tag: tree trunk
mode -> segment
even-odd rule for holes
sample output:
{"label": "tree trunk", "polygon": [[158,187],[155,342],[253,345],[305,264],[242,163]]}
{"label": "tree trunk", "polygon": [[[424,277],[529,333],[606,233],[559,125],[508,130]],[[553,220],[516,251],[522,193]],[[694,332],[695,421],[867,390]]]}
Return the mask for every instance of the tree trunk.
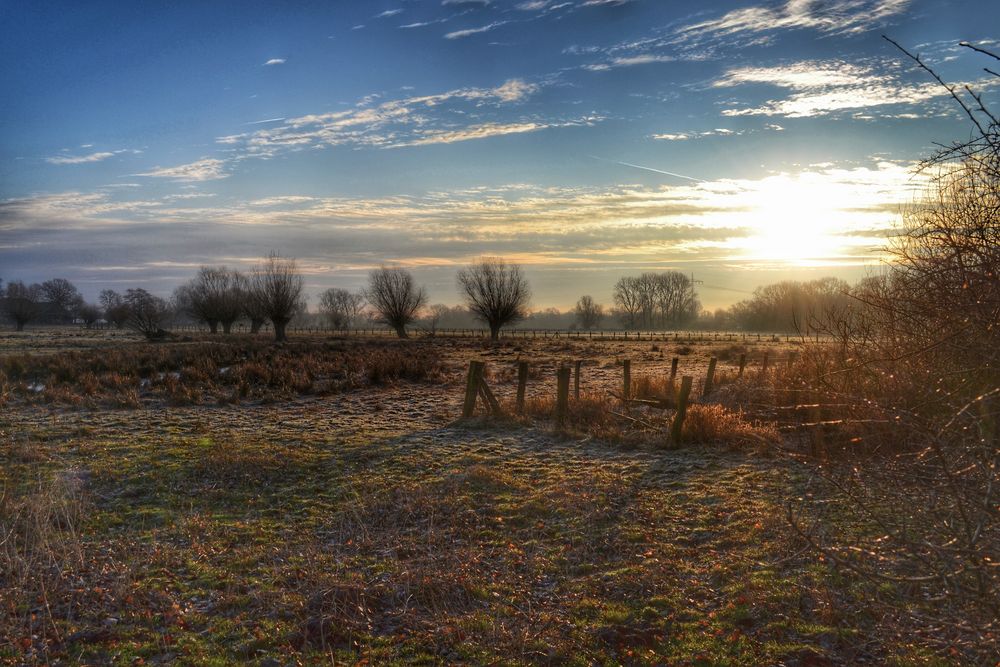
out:
{"label": "tree trunk", "polygon": [[400,326],[396,326],[395,328],[398,338],[407,338],[408,336],[407,331],[406,333],[405,324]]}
{"label": "tree trunk", "polygon": [[495,325],[490,324],[490,330],[491,340],[495,341],[499,340],[500,326],[499,324]]}
{"label": "tree trunk", "polygon": [[222,322],[223,332],[225,334],[230,335],[233,322],[231,321],[224,321],[226,322]]}
{"label": "tree trunk", "polygon": [[264,321],[255,319],[251,320],[250,329],[250,334],[255,334],[259,333]]}
{"label": "tree trunk", "polygon": [[15,323],[16,327],[16,331],[20,332],[24,330],[25,322],[21,321],[16,321]]}
{"label": "tree trunk", "polygon": [[272,320],[274,328],[275,340],[277,342],[284,342],[286,339],[286,331],[287,321],[277,320]]}
{"label": "tree trunk", "polygon": [[209,327],[212,334],[216,334],[218,330],[218,324],[219,324],[217,320],[208,320],[207,323]]}

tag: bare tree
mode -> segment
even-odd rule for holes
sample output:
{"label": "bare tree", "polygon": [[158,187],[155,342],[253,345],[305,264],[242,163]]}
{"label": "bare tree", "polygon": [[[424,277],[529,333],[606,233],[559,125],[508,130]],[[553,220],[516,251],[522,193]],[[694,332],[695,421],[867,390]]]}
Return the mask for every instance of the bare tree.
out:
{"label": "bare tree", "polygon": [[268,316],[263,304],[252,298],[249,277],[241,273],[236,273],[237,286],[237,290],[240,296],[243,314],[250,322],[250,334],[257,334],[268,319]]}
{"label": "bare tree", "polygon": [[452,310],[446,305],[442,304],[433,304],[427,308],[425,315],[424,320],[431,335],[436,334],[436,330],[442,319],[448,315]]}
{"label": "bare tree", "polygon": [[[880,583],[891,582],[914,602],[895,609],[913,613],[915,622],[942,635],[940,645],[953,646],[959,663],[980,664],[995,663],[996,642],[990,639],[1000,615],[1000,571],[995,562],[1000,549],[1000,515],[997,511],[1000,486],[1000,387],[997,371],[1000,351],[1000,120],[970,86],[949,85],[917,56],[900,48],[944,87],[971,121],[971,138],[948,145],[923,163],[922,171],[931,177],[927,196],[909,210],[888,249],[895,257],[884,273],[861,282],[850,291],[855,307],[832,328],[844,350],[814,378],[811,391],[824,391],[834,402],[851,401],[851,411],[871,411],[892,429],[876,426],[866,429],[859,418],[842,438],[865,444],[859,451],[847,446],[844,451],[864,458],[843,466],[816,466],[819,488],[801,496],[808,507],[791,522],[829,561]],[[1000,56],[964,43],[960,44],[1000,62]]]}
{"label": "bare tree", "polygon": [[169,335],[163,328],[163,324],[170,314],[170,308],[165,300],[150,293],[144,289],[136,288],[127,290],[123,298],[124,306],[127,310],[126,326],[130,329],[145,336],[146,338],[151,340],[163,338]]}
{"label": "bare tree", "polygon": [[369,284],[365,293],[365,297],[382,322],[393,328],[401,339],[407,337],[406,327],[415,320],[420,309],[425,305],[427,298],[425,290],[417,286],[411,273],[401,268],[384,266],[371,272],[369,276]]}
{"label": "bare tree", "polygon": [[180,307],[189,314],[208,325],[212,333],[217,333],[220,323],[225,334],[230,333],[232,325],[243,313],[243,302],[238,273],[225,267],[206,267],[202,266],[195,278],[175,291],[175,297]]}
{"label": "bare tree", "polygon": [[468,308],[475,317],[488,325],[493,340],[498,340],[501,327],[523,320],[527,315],[527,309],[530,299],[530,289],[519,265],[506,263],[501,257],[484,257],[459,272],[457,277],[459,286],[465,296]]}
{"label": "bare tree", "polygon": [[128,318],[128,308],[122,295],[114,290],[106,289],[101,291],[99,298],[99,303],[104,315],[104,319],[118,329],[122,329],[126,325]]}
{"label": "bare tree", "polygon": [[101,311],[96,305],[90,303],[82,302],[77,309],[77,315],[87,328],[89,329],[100,319]]}
{"label": "bare tree", "polygon": [[577,322],[581,328],[588,330],[596,328],[599,324],[604,315],[604,310],[603,306],[595,302],[591,296],[585,295],[579,299],[575,307],[574,311]]}
{"label": "bare tree", "polygon": [[21,281],[8,282],[6,289],[6,297],[3,301],[4,311],[14,323],[17,331],[23,331],[26,324],[38,318],[40,311],[40,303],[42,296],[41,286],[37,284],[28,285]]}
{"label": "bare tree", "polygon": [[621,277],[614,287],[614,301],[624,325],[639,328],[678,327],[696,318],[700,310],[700,305],[689,277],[675,270],[662,273],[645,273],[635,277]]}
{"label": "bare tree", "polygon": [[262,263],[254,268],[248,278],[248,300],[251,304],[251,310],[264,315],[271,321],[274,328],[275,340],[279,342],[286,340],[286,327],[299,310],[304,285],[303,278],[298,272],[295,260],[282,257],[273,251]]}
{"label": "bare tree", "polygon": [[347,330],[359,315],[364,302],[364,297],[360,294],[356,294],[340,288],[330,288],[321,295],[319,307],[320,311],[327,319],[334,329]]}
{"label": "bare tree", "polygon": [[60,311],[64,320],[70,320],[79,306],[83,303],[83,299],[78,290],[72,283],[62,277],[42,282],[40,287],[43,300],[52,304],[56,309]]}

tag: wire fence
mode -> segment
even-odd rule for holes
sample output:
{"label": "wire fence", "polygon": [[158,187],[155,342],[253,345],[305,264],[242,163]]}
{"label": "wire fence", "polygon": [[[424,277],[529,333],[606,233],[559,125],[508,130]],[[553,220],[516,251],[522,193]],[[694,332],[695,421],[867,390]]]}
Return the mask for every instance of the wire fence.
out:
{"label": "wire fence", "polygon": [[[500,330],[499,338],[503,340],[529,340],[533,339],[654,342],[729,342],[733,343],[811,341],[820,342],[833,340],[829,336],[817,333],[801,334],[765,332],[728,332],[685,330],[645,330],[623,329],[594,330],[509,328]],[[290,326],[285,330],[288,335],[318,335],[365,338],[397,338],[395,329],[380,327],[337,329],[319,326]],[[430,337],[472,339],[490,339],[490,330],[485,328],[414,328],[408,333],[415,337]],[[188,333],[211,334],[210,329],[206,325],[190,324],[182,324],[168,327],[169,331],[176,333]],[[238,324],[233,326],[231,332],[235,334],[251,334],[249,324]],[[268,323],[259,328],[258,334],[270,334],[272,330]]]}

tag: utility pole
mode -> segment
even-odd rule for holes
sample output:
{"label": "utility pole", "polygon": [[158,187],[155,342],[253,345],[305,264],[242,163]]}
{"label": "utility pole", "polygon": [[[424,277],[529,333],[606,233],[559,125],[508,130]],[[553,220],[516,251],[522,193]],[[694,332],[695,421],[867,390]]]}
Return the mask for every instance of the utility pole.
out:
{"label": "utility pole", "polygon": [[[690,294],[692,307],[696,299],[695,284],[703,284],[703,281],[695,279],[693,271],[690,278]],[[694,317],[697,318],[699,315],[699,313],[694,313]]]}

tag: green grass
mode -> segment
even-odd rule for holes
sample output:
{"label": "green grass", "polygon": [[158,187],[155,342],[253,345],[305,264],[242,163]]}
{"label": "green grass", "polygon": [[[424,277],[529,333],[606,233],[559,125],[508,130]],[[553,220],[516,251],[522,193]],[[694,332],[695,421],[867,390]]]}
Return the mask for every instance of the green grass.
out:
{"label": "green grass", "polygon": [[[77,528],[82,556],[59,576],[49,610],[34,613],[34,642],[12,633],[0,653],[8,663],[33,655],[40,660],[99,662],[152,661],[173,656],[196,664],[229,664],[291,653],[306,663],[367,658],[374,663],[440,662],[755,665],[809,655],[849,657],[856,638],[871,626],[816,601],[845,595],[810,558],[780,560],[796,549],[781,524],[781,500],[796,476],[780,465],[730,453],[611,454],[600,447],[583,448],[531,433],[453,432],[444,452],[418,437],[340,437],[318,429],[281,436],[245,431],[236,409],[208,415],[178,410],[132,416],[132,429],[96,413],[82,434],[68,418],[39,420],[25,436],[41,454],[3,467],[6,488],[29,492],[28,478],[71,468],[87,470],[86,506]],[[311,408],[303,403],[293,408],[256,409],[257,420],[279,420]],[[4,620],[6,629],[22,628],[29,601],[15,599],[17,610]],[[212,427],[199,430],[195,414]]]}

